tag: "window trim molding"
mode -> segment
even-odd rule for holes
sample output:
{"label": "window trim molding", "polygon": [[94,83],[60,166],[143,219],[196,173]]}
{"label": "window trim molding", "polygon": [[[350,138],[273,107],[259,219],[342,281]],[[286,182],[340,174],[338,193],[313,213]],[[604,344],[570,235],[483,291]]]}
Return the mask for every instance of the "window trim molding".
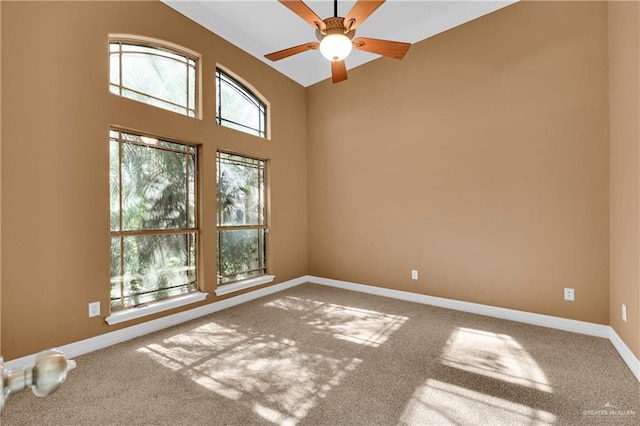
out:
{"label": "window trim molding", "polygon": [[[183,55],[195,60],[195,116],[190,116],[186,114],[175,113],[188,118],[202,120],[203,101],[202,90],[202,55],[196,51],[169,41],[154,38],[140,35],[121,33],[109,33],[106,47],[108,56],[111,54],[109,45],[113,42],[139,44],[166,50],[171,51],[175,54]],[[109,94],[148,105],[150,104],[134,99],[121,96],[113,93],[110,89],[111,84],[109,77],[107,80],[107,90]],[[164,110],[174,112],[169,110]]]}
{"label": "window trim molding", "polygon": [[[251,135],[264,140],[271,140],[271,104],[265,96],[250,83],[245,79],[241,77],[222,64],[216,62],[216,74],[218,69],[228,76],[232,78],[238,83],[249,91],[261,101],[265,106],[265,138],[259,136]],[[216,109],[214,118],[217,125],[218,119],[218,110]],[[216,75],[214,73],[214,85],[217,87]],[[238,131],[238,130],[218,124],[218,126],[229,128]],[[217,101],[218,93],[216,93],[216,103]]]}
{"label": "window trim molding", "polygon": [[261,276],[250,278],[248,279],[227,284],[219,284],[215,290],[216,296],[220,296],[250,288],[269,283],[275,280],[275,275],[261,275]]}
{"label": "window trim molding", "polygon": [[115,311],[104,319],[110,326],[154,314],[195,303],[205,300],[208,294],[203,292],[198,291],[184,295],[152,302],[137,306],[133,308],[127,308]]}

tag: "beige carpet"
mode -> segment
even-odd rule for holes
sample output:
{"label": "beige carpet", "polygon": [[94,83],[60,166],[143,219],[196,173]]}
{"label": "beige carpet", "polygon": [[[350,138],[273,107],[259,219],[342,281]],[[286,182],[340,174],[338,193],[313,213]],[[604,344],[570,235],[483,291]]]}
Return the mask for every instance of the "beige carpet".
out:
{"label": "beige carpet", "polygon": [[47,398],[36,398],[29,390],[10,396],[0,421],[1,425],[248,425],[252,424],[313,425],[511,425],[640,424],[640,385],[608,340],[309,284],[298,287],[109,348],[76,358],[77,367],[60,390]]}

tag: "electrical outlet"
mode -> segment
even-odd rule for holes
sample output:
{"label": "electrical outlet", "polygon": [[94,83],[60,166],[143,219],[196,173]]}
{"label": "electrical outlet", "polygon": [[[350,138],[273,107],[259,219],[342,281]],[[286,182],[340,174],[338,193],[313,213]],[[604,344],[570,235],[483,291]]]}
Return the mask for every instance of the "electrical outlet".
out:
{"label": "electrical outlet", "polygon": [[93,317],[101,315],[100,314],[100,302],[93,302],[88,304],[88,313],[89,317]]}
{"label": "electrical outlet", "polygon": [[575,290],[572,288],[564,288],[564,300],[569,301],[575,301]]}
{"label": "electrical outlet", "polygon": [[624,304],[622,304],[622,317],[623,321],[627,322],[627,306]]}
{"label": "electrical outlet", "polygon": [[412,270],[411,273],[411,279],[414,280],[418,280],[418,270]]}

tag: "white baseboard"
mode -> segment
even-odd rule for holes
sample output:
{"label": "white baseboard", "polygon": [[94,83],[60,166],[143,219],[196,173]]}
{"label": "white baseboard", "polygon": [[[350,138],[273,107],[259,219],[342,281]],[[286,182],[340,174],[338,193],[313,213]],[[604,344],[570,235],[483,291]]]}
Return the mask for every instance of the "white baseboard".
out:
{"label": "white baseboard", "polygon": [[371,294],[417,303],[435,306],[519,322],[600,337],[609,337],[609,326],[591,323],[509,309],[461,301],[378,287],[311,276],[309,282]]}
{"label": "white baseboard", "polygon": [[[437,297],[313,276],[306,275],[288,281],[175,314],[62,346],[58,348],[69,358],[75,357],[147,334],[234,306],[306,283],[312,283],[423,304],[514,321],[609,339],[617,350],[636,378],[640,381],[640,362],[611,326],[604,325],[515,310]],[[15,369],[33,365],[35,354],[4,362],[5,369]]]}
{"label": "white baseboard", "polygon": [[467,302],[378,287],[312,276],[307,276],[308,282],[370,294],[461,311],[524,323],[604,338],[608,338],[612,343],[636,378],[640,381],[640,362],[611,326],[604,325],[527,312]]}
{"label": "white baseboard", "polygon": [[[58,347],[65,355],[69,359],[100,349],[185,322],[268,295],[288,289],[307,282],[308,278],[304,276],[223,300],[139,324]],[[34,364],[36,354],[33,354],[5,362],[4,367],[9,370],[27,367]]]}
{"label": "white baseboard", "polygon": [[615,330],[611,327],[610,327],[609,339],[612,343],[615,348],[628,366],[636,378],[640,381],[640,361],[620,337]]}

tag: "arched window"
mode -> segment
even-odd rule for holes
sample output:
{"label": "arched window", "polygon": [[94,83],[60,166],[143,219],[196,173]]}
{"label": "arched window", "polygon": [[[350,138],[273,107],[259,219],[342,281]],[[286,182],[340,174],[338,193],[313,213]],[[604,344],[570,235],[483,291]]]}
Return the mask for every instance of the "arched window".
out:
{"label": "arched window", "polygon": [[217,67],[216,74],[217,102],[217,124],[251,134],[263,138],[267,137],[267,104],[248,88],[227,73]]}
{"label": "arched window", "polygon": [[197,57],[176,50],[146,42],[137,42],[125,40],[110,40],[110,89],[112,93],[192,117],[196,117],[197,94],[196,73]]}

